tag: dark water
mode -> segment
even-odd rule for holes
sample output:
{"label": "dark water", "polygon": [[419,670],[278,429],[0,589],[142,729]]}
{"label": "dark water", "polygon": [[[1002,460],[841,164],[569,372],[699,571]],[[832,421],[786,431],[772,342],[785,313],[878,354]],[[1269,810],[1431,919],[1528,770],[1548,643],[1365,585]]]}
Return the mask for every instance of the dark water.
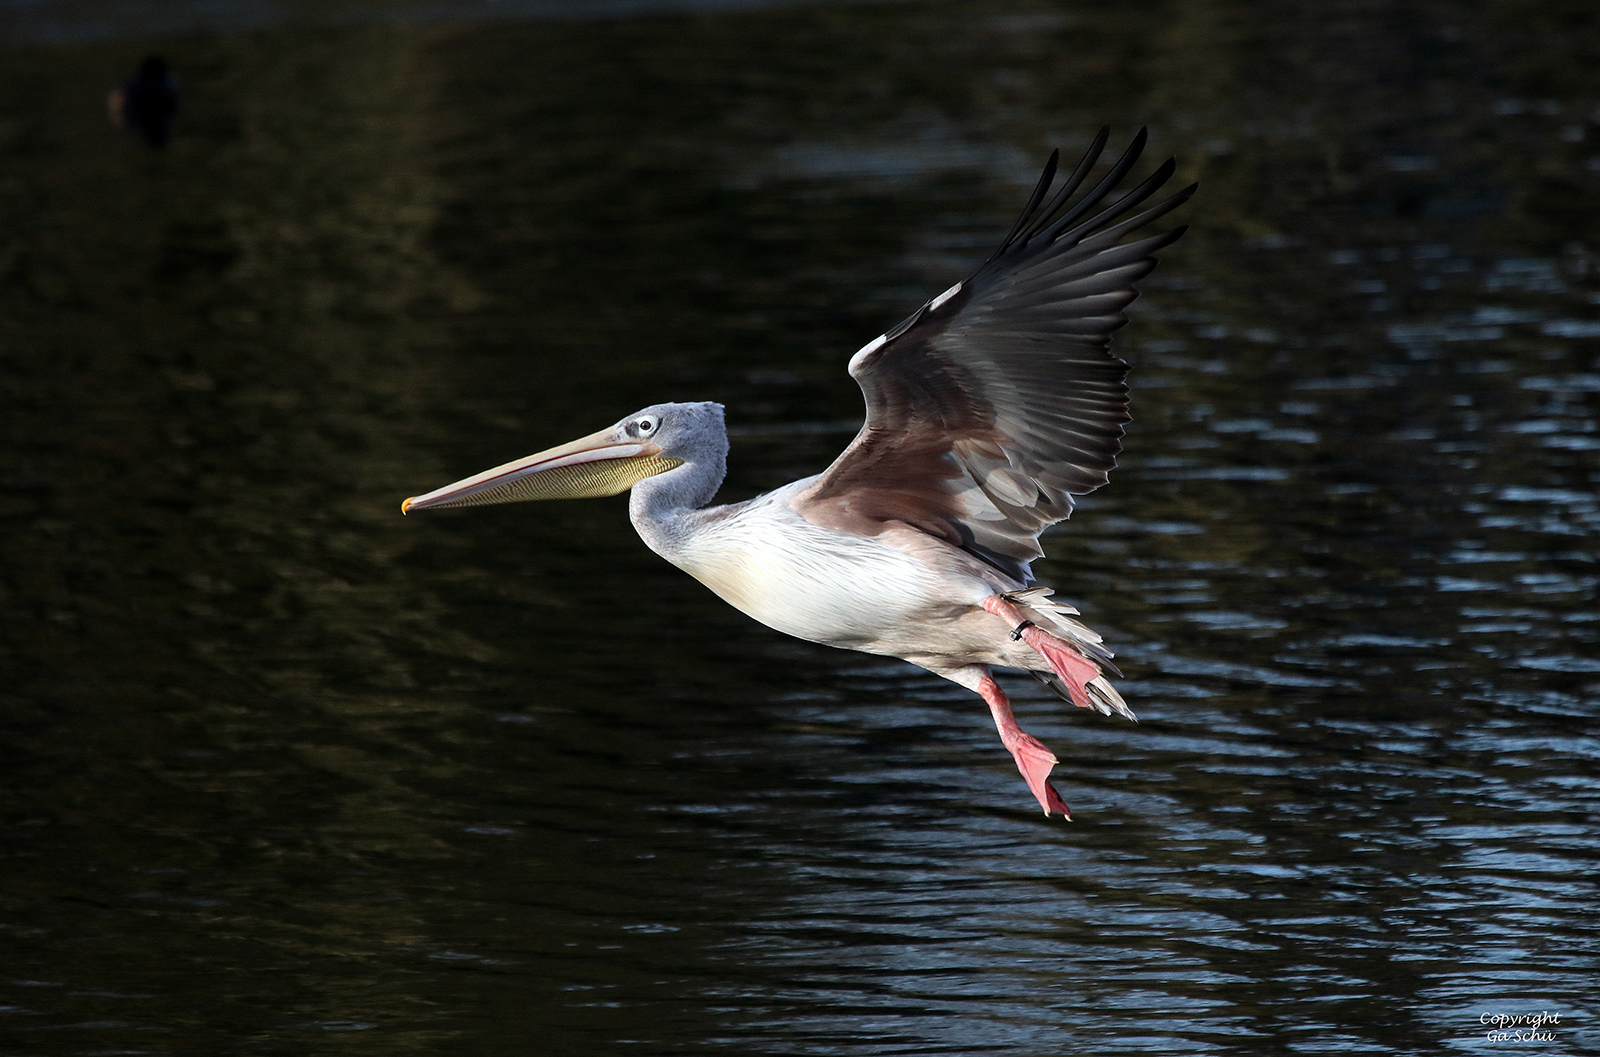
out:
{"label": "dark water", "polygon": [[[1176,1054],[1600,1052],[1596,711],[1600,711],[1600,24],[1582,3],[1042,3],[999,0],[569,22],[277,29],[159,41],[183,79],[186,110],[161,156],[105,127],[103,95],[151,45],[140,41],[33,47],[0,58],[0,509],[4,527],[0,662],[0,1052],[7,1054]],[[789,641],[752,624],[643,549],[616,499],[400,519],[398,499],[670,399],[723,399],[737,435],[728,495],[739,498],[822,467],[850,436],[860,400],[842,365],[852,350],[985,256],[1051,144],[1080,149],[1102,121],[1151,133],[1204,190],[1121,340],[1135,371],[1136,422],[1119,472],[1054,539],[1040,570],[1116,647],[1139,726],[1088,716],[1014,683],[1025,724],[1058,750],[1072,825],[1040,818],[975,697],[903,665]],[[1558,1012],[1547,1041],[1490,1043],[1484,1014]]]}

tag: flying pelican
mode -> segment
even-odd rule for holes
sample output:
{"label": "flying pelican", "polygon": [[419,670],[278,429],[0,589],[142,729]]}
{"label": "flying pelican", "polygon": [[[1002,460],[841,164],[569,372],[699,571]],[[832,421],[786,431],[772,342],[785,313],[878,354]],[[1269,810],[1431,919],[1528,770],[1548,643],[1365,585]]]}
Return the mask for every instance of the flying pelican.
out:
{"label": "flying pelican", "polygon": [[1127,364],[1109,353],[1110,340],[1159,250],[1179,239],[1184,227],[1131,240],[1127,237],[1189,200],[1194,185],[1136,213],[1174,174],[1171,158],[1131,190],[1107,202],[1144,150],[1145,130],[1093,187],[1072,203],[1104,149],[1110,130],[1104,128],[1060,189],[1046,203],[1060,155],[1054,151],[1021,216],[995,253],[974,272],[855,353],[847,367],[866,395],[866,421],[844,453],[825,471],[739,504],[708,506],[724,478],[728,443],[722,405],[707,402],[655,404],[589,436],[516,460],[403,502],[403,512],[536,500],[616,495],[631,488],[629,518],[647,546],[744,613],[780,632],[816,643],[901,658],[978,693],[989,706],[1001,739],[1046,815],[1071,813],[1047,778],[1057,759],[1040,741],[1021,730],[990,666],[1024,669],[1077,706],[1136,718],[1102,673],[1114,655],[1048,588],[1030,587],[1041,530],[1071,515],[1074,499],[1107,483],[1128,420]]}

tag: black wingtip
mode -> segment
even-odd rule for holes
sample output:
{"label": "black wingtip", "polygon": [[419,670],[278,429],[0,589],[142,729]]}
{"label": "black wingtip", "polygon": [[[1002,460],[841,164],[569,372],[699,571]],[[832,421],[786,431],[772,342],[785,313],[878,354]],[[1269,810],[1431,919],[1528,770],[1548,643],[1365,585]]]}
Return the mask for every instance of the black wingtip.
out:
{"label": "black wingtip", "polygon": [[[1111,132],[1111,125],[1102,125],[1073,171],[1051,199],[1048,205],[1041,206],[1059,170],[1061,152],[1059,148],[1053,149],[1040,179],[1013,227],[990,260],[1017,244],[1026,244],[1049,222],[1049,218],[1058,211],[1082,184],[1094,164],[1104,152]],[[1142,149],[1142,142],[1136,138],[1136,147]]]}
{"label": "black wingtip", "polygon": [[1171,180],[1178,166],[1174,156],[1166,159],[1142,181],[1107,206],[1105,202],[1137,164],[1149,140],[1149,126],[1139,127],[1122,153],[1093,187],[1084,192],[1075,204],[1070,201],[1083,188],[1109,142],[1110,125],[1102,125],[1078,163],[1052,195],[1050,189],[1059,168],[1060,150],[1054,150],[1026,205],[1010,232],[980,270],[1001,266],[999,262],[1045,252],[1062,240],[1072,244],[1094,232],[1119,238],[1187,202],[1199,187],[1194,183],[1132,219],[1113,225],[1117,218],[1140,206]]}
{"label": "black wingtip", "polygon": [[[1053,201],[1050,210],[1027,234],[1027,240],[1035,239],[1046,245],[1063,238],[1070,240],[1090,229],[1101,228],[1146,200],[1170,179],[1176,168],[1175,158],[1169,158],[1137,186],[1087,221],[1079,223],[1082,218],[1100,205],[1137,163],[1147,140],[1147,129],[1141,129],[1121,156],[1099,183],[1072,207],[1053,220],[1048,219],[1064,201]],[[1172,207],[1181,203],[1174,200]],[[1147,217],[1160,216],[1159,212]]]}
{"label": "black wingtip", "polygon": [[1060,154],[1059,148],[1053,150],[1028,201],[1011,230],[1001,244],[1001,250],[1011,244],[1025,226],[1048,192],[1058,170]]}

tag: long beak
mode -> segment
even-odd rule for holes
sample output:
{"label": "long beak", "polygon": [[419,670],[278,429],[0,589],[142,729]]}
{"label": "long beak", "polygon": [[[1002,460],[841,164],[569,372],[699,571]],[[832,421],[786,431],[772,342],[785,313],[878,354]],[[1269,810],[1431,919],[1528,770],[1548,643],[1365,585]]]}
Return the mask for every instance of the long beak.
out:
{"label": "long beak", "polygon": [[653,442],[633,440],[614,427],[483,472],[419,496],[406,499],[401,506],[402,514],[415,510],[440,509],[548,499],[600,497],[619,494],[641,480],[682,465],[681,461],[664,456]]}

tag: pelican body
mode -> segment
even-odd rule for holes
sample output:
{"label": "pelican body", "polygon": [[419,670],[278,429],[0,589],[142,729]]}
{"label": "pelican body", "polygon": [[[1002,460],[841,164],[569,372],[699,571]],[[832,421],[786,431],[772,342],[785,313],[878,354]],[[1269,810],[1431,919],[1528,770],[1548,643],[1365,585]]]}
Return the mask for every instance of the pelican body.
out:
{"label": "pelican body", "polygon": [[1170,159],[1142,182],[1108,202],[1143,152],[1144,132],[1091,188],[1079,196],[1109,137],[1104,129],[1054,196],[1059,155],[1054,153],[1013,230],[979,269],[857,352],[848,365],[866,395],[866,422],[845,452],[825,471],[742,503],[710,506],[725,476],[728,442],[722,405],[707,402],[655,404],[587,437],[516,460],[403,502],[402,512],[531,500],[611,495],[630,490],[630,519],[647,546],[739,610],[777,631],[812,642],[906,660],[978,693],[987,702],[1003,742],[1045,814],[1071,815],[1047,777],[1058,760],[1043,744],[1019,728],[991,667],[1027,670],[1066,700],[1107,715],[1135,716],[1104,675],[1113,654],[1048,588],[1031,586],[1030,562],[1041,555],[1039,533],[1072,513],[1073,498],[1106,484],[1128,420],[1127,365],[1110,353],[1110,340],[1159,250],[1179,238],[1185,229],[1129,237],[1191,197],[1194,186],[1147,206],[1176,168]]}

